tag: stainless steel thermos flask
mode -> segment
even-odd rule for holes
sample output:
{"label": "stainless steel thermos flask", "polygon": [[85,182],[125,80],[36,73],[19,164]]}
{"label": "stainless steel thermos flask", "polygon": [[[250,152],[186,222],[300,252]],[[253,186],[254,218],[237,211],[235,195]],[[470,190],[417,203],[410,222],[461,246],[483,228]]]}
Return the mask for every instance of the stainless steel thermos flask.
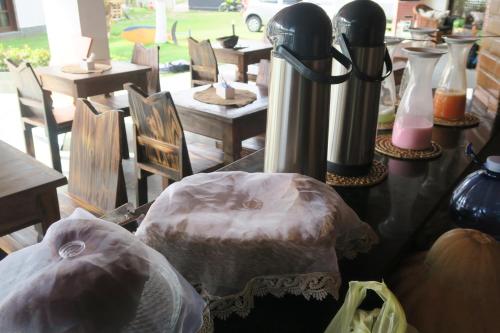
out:
{"label": "stainless steel thermos flask", "polygon": [[[374,155],[381,81],[390,75],[392,71],[392,63],[384,42],[384,38],[386,27],[386,19],[383,9],[376,3],[370,0],[355,0],[342,7],[333,20],[333,28],[336,41],[346,45],[348,54],[352,64],[352,75],[345,83],[332,86],[328,146],[328,171],[345,176],[358,176],[367,174],[370,169]],[[341,74],[346,71],[335,63],[332,70],[332,74]]]}
{"label": "stainless steel thermos flask", "polygon": [[[330,85],[343,82],[349,78],[351,68],[349,59],[332,46],[333,38],[331,21],[323,9],[311,3],[299,3],[282,9],[269,21],[267,28],[267,36],[273,45],[271,60],[271,71],[269,89],[264,172],[295,172],[307,175],[324,181],[326,176],[326,166],[329,108],[330,102]],[[345,70],[340,76],[331,76],[332,58],[336,59]]]}

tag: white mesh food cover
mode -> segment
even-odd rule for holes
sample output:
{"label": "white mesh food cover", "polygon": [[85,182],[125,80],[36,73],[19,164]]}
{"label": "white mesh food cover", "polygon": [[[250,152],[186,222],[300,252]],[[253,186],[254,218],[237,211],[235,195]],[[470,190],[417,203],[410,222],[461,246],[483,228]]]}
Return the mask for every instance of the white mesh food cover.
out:
{"label": "white mesh food cover", "polygon": [[58,221],[50,227],[42,242],[11,254],[0,262],[0,332],[196,332],[202,325],[202,315],[205,303],[192,287],[176,272],[162,255],[147,246],[126,230],[112,223],[97,219],[86,211],[78,209],[68,218]]}
{"label": "white mesh food cover", "polygon": [[[191,176],[169,186],[157,199],[150,209],[136,233],[139,238],[163,254],[190,283],[201,283],[210,295],[225,296],[241,291],[252,278],[263,276],[299,275],[316,272],[326,272],[333,278],[336,289],[340,280],[335,247],[351,257],[359,251],[366,251],[377,238],[370,226],[360,221],[356,214],[333,189],[327,185],[309,177],[297,174],[278,174],[234,172],[217,172]],[[296,285],[283,291],[300,293],[301,283],[296,281]],[[286,285],[286,281],[276,281]],[[258,293],[265,293],[262,288]]]}

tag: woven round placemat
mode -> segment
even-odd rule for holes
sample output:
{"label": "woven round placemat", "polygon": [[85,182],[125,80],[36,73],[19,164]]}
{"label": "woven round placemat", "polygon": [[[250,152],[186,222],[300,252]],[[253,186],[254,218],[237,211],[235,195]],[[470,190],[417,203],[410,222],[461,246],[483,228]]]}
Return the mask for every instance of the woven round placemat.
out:
{"label": "woven round placemat", "polygon": [[411,160],[420,160],[431,159],[439,157],[442,153],[442,149],[440,145],[433,141],[431,141],[431,148],[423,150],[419,150],[405,149],[397,147],[392,144],[392,135],[378,135],[376,138],[376,142],[375,149],[378,153],[386,155],[392,157],[400,159]]}
{"label": "woven round placemat", "polygon": [[367,187],[376,185],[382,182],[387,176],[387,167],[382,163],[378,161],[374,160],[372,166],[368,175],[364,176],[353,177],[341,176],[327,171],[326,183],[331,186],[342,187]]}
{"label": "woven round placemat", "polygon": [[464,128],[477,126],[478,125],[480,121],[478,117],[472,113],[468,112],[469,113],[465,113],[465,117],[463,119],[459,120],[451,121],[453,120],[447,120],[436,117],[434,117],[434,124],[439,126],[448,127]]}
{"label": "woven round placemat", "polygon": [[391,130],[393,129],[394,121],[389,121],[391,122],[378,123],[377,126],[377,130]]}
{"label": "woven round placemat", "polygon": [[101,73],[111,69],[112,67],[111,65],[105,64],[95,64],[95,69],[91,70],[83,69],[80,65],[76,64],[71,64],[73,65],[66,65],[61,68],[61,71],[66,73],[75,74],[82,74],[97,73]]}
{"label": "woven round placemat", "polygon": [[204,103],[226,106],[231,106],[242,107],[251,103],[257,99],[256,94],[250,91],[246,90],[235,89],[235,99],[224,99],[217,95],[215,87],[212,86],[204,90],[196,92],[193,97],[197,100]]}

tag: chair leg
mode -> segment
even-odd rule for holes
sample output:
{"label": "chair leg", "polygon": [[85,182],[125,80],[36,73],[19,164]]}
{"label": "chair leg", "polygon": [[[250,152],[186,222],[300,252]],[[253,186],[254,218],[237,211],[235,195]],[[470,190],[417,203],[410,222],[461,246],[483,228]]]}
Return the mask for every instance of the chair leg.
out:
{"label": "chair leg", "polygon": [[59,149],[58,136],[56,133],[50,133],[49,131],[48,136],[49,144],[50,148],[51,156],[53,167],[56,171],[62,172],[61,161]]}
{"label": "chair leg", "polygon": [[137,179],[136,196],[136,206],[139,207],[147,203],[148,201],[148,191],[147,178],[147,174],[141,170],[138,175]]}
{"label": "chair leg", "polygon": [[127,137],[126,133],[125,122],[125,117],[122,115],[120,115],[120,123],[119,121],[120,130],[122,157],[124,159],[129,159],[129,153]]}
{"label": "chair leg", "polygon": [[175,181],[167,177],[162,177],[162,186],[163,190],[167,188],[167,187],[175,182]]}
{"label": "chair leg", "polygon": [[[66,149],[69,149],[70,145],[70,132],[66,132],[64,133],[63,134],[63,141],[61,147],[60,145],[60,150],[62,151]],[[69,133],[69,138],[68,136]]]}
{"label": "chair leg", "polygon": [[24,133],[26,151],[29,155],[35,158],[35,154],[34,143],[33,139],[32,128],[30,125],[24,124],[24,128],[23,135]]}

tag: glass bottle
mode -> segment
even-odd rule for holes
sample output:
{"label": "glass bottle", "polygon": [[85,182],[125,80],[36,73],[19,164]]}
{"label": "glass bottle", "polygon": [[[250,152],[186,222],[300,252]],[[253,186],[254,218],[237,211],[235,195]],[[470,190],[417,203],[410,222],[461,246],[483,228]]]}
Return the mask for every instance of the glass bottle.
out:
{"label": "glass bottle", "polygon": [[438,59],[447,51],[442,49],[432,48],[409,47],[403,48],[403,52],[408,56],[409,65],[409,83],[399,105],[393,130],[392,139],[393,145],[405,149],[423,150],[431,147],[431,142],[433,123],[433,118],[432,79],[433,72]]}
{"label": "glass bottle", "polygon": [[[391,75],[383,81],[381,87],[381,93],[379,105],[379,110],[378,123],[389,123],[394,121],[395,117],[395,109],[397,101],[397,97],[395,81],[393,72]],[[401,38],[385,36],[385,43],[392,60],[394,64],[393,56],[396,48],[401,42],[403,40]]]}
{"label": "glass bottle", "polygon": [[[408,30],[410,33],[412,41],[405,46],[408,47],[424,47],[431,48],[435,46],[432,34],[437,32],[439,29],[429,28],[422,28],[410,27]],[[403,73],[401,80],[399,92],[399,97],[402,98],[408,83],[409,75],[409,61]]]}
{"label": "glass bottle", "polygon": [[450,37],[443,37],[448,47],[448,53],[447,62],[434,96],[434,106],[435,116],[442,119],[451,120],[458,120],[463,119],[465,113],[466,103],[466,91],[467,87],[466,76],[466,62],[469,51],[471,47],[478,39],[473,37],[449,36]]}
{"label": "glass bottle", "polygon": [[500,241],[500,202],[499,198],[500,188],[500,156],[490,156],[480,170],[474,172],[467,176],[460,185],[457,186],[452,195],[450,206],[450,212],[457,225],[464,228],[469,228],[476,229],[489,234]]}

